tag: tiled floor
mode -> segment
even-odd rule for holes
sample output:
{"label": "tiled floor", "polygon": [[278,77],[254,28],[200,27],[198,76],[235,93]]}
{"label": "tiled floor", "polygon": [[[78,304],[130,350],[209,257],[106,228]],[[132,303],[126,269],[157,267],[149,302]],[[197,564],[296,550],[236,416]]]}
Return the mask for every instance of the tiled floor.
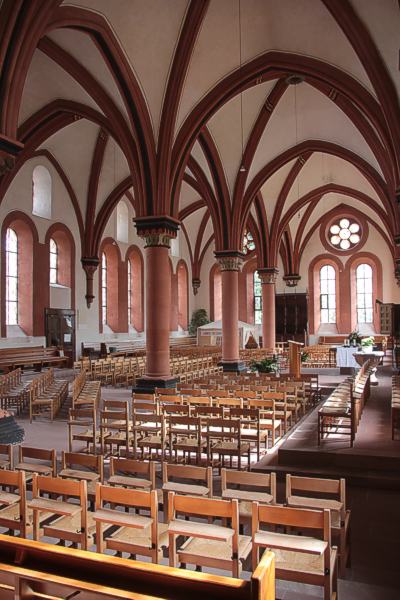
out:
{"label": "tiled floor", "polygon": [[[348,504],[352,511],[351,539],[352,547],[352,563],[345,580],[339,580],[339,600],[400,600],[400,491],[353,487],[347,486]],[[365,436],[360,427],[360,435],[356,446],[361,450],[366,447],[373,447],[376,452],[387,436],[387,409],[389,405],[388,373],[385,381],[373,394],[373,401],[369,405],[370,415],[365,412]],[[25,418],[19,421],[25,428],[26,433],[25,444],[37,446],[54,447],[59,451],[67,447],[67,430],[65,421],[57,420],[51,424],[44,419],[30,424]],[[277,598],[284,600],[301,600],[322,598],[322,589],[283,582],[277,582]],[[106,387],[103,391],[103,398],[129,398],[130,394],[129,390],[114,390]],[[400,454],[400,440],[396,445],[395,452]],[[247,578],[250,574],[246,572],[242,575]],[[330,379],[338,376],[324,376]]]}

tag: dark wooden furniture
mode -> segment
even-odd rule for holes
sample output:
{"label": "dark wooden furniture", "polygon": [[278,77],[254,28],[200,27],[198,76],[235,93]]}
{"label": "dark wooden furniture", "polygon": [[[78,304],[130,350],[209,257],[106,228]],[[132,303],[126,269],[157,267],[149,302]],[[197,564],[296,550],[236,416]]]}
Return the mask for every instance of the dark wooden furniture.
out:
{"label": "dark wooden furniture", "polygon": [[95,597],[103,600],[149,598],[168,599],[183,600],[189,597],[193,600],[202,600],[206,597],[210,600],[275,600],[274,555],[270,552],[266,552],[252,576],[250,581],[228,577],[179,569],[69,548],[0,535],[0,582],[1,598],[5,600],[41,598],[63,598],[75,596],[81,592],[84,597]]}
{"label": "dark wooden furniture", "polygon": [[68,362],[68,358],[60,356],[60,353],[57,347],[31,346],[33,347],[5,348],[0,350],[0,370],[7,372],[19,368],[31,367],[40,372],[43,367],[48,366],[64,367]]}
{"label": "dark wooden furniture", "polygon": [[304,343],[306,334],[308,330],[308,295],[305,293],[292,293],[290,294],[276,294],[275,299],[276,323],[276,337],[277,341],[285,341],[292,340]]}

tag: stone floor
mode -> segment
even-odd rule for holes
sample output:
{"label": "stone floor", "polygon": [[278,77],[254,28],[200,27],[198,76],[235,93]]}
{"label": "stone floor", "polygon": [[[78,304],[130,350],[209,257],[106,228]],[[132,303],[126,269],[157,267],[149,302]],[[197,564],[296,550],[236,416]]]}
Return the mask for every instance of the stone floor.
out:
{"label": "stone floor", "polygon": [[[352,558],[351,567],[347,570],[346,579],[339,580],[339,600],[400,600],[399,548],[400,534],[400,492],[397,490],[347,486],[348,504],[352,511],[351,530]],[[355,448],[373,447],[375,451],[386,447],[388,424],[388,408],[390,400],[389,379],[391,373],[385,372],[380,387],[373,390],[372,402],[368,403],[368,412],[364,413]],[[26,429],[25,445],[53,447],[60,451],[67,447],[67,430],[65,420],[56,420],[51,424],[45,419],[39,420],[31,424],[25,418],[18,421]],[[301,600],[322,598],[322,591],[318,588],[283,582],[277,582],[277,598],[284,600]],[[102,392],[103,398],[129,398],[131,393],[127,390],[104,388]],[[342,378],[335,373],[321,376],[321,382],[331,385]],[[400,441],[390,444],[393,451],[400,454]],[[280,483],[278,491],[282,499],[283,490]],[[301,444],[307,444],[307,439],[296,440]],[[244,571],[243,576],[249,578],[249,573]],[[382,461],[386,460],[384,451],[382,455]]]}

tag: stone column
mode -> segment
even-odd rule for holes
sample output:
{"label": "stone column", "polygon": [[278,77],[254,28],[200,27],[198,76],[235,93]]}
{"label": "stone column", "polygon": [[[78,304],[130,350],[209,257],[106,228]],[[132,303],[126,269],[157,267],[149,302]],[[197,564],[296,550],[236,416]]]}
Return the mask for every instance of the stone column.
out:
{"label": "stone column", "polygon": [[262,286],[262,332],[263,348],[268,349],[274,349],[276,342],[276,327],[275,304],[275,287],[278,271],[275,267],[258,270]]}
{"label": "stone column", "polygon": [[222,359],[221,363],[224,370],[238,372],[245,368],[244,364],[240,361],[239,352],[239,331],[238,327],[239,311],[239,295],[238,291],[239,275],[242,265],[242,256],[240,252],[232,253],[217,252],[216,255],[221,271],[222,287]]}
{"label": "stone column", "polygon": [[135,390],[139,392],[150,392],[156,387],[174,387],[177,380],[170,375],[170,352],[169,348],[171,301],[171,277],[169,259],[170,240],[175,237],[178,229],[178,222],[167,217],[153,218],[139,218],[135,220],[138,233],[145,241],[146,269],[146,375],[136,382]]}

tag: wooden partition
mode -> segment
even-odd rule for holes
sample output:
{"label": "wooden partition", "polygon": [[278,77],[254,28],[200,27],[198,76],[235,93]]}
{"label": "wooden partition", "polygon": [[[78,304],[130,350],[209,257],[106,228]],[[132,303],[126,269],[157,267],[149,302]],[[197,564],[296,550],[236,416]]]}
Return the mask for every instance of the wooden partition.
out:
{"label": "wooden partition", "polygon": [[288,342],[289,346],[289,373],[295,377],[300,377],[301,371],[301,349],[304,344],[297,342],[291,340]]}
{"label": "wooden partition", "polygon": [[0,535],[0,597],[4,600],[26,600],[34,598],[49,598],[59,600],[76,596],[85,600],[111,600],[116,598],[130,600],[150,600],[173,598],[177,600],[197,599],[256,600],[275,600],[275,581],[274,554],[266,551],[250,581],[179,569],[62,547]]}

